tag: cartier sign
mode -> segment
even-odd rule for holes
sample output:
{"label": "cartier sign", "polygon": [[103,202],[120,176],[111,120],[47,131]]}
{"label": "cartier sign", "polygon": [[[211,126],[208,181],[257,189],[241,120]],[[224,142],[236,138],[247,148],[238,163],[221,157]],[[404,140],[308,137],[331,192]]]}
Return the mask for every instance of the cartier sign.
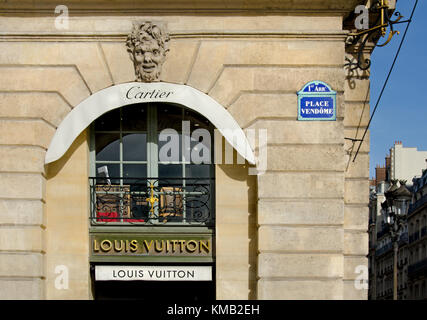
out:
{"label": "cartier sign", "polygon": [[130,100],[155,100],[160,99],[158,100],[170,98],[169,97],[175,92],[166,90],[158,89],[144,89],[144,87],[140,86],[132,86],[127,90],[126,94],[126,98]]}

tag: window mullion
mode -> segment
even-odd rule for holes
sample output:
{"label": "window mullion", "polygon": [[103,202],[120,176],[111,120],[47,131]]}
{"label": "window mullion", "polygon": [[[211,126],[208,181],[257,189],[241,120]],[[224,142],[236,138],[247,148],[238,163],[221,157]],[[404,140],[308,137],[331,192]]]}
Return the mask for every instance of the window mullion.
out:
{"label": "window mullion", "polygon": [[[179,160],[182,161],[182,178],[183,176],[182,183],[182,187],[183,193],[182,197],[183,213],[183,223],[186,223],[186,213],[187,215],[186,208],[186,171],[186,161],[183,161],[184,153],[183,151],[182,154],[182,158]],[[185,112],[184,108],[182,108],[181,125],[183,120],[184,122],[185,116]],[[181,137],[183,141],[184,139],[183,132],[181,130]],[[184,142],[182,141],[181,143],[183,144]]]}
{"label": "window mullion", "polygon": [[148,116],[149,118],[147,122],[148,130],[148,144],[147,148],[149,169],[148,173],[150,177],[158,177],[158,156],[157,121],[157,110],[155,106],[149,103],[148,110]]}
{"label": "window mullion", "polygon": [[[122,124],[122,118],[123,120],[122,113],[123,111],[121,107],[120,109],[119,114],[120,119],[119,120],[119,162],[120,160],[119,169],[120,175],[119,186],[120,184],[119,189],[120,191],[124,191],[124,182],[123,161],[123,145]],[[119,194],[120,198],[120,203],[118,213],[120,218],[124,218],[125,204],[123,200],[124,196],[126,195],[122,192]],[[120,220],[118,221],[125,222],[124,220]]]}
{"label": "window mullion", "polygon": [[90,196],[92,201],[90,201],[90,213],[91,223],[96,223],[96,204],[97,200],[96,199],[97,195],[95,189],[96,191],[96,186],[97,182],[96,177],[97,177],[96,166],[96,152],[95,129],[95,122],[90,125],[89,135],[90,134],[89,157],[90,166],[89,167],[89,177],[94,177],[95,180],[90,179],[90,191],[91,195]]}
{"label": "window mullion", "polygon": [[[152,104],[148,104],[147,121],[147,176],[151,178],[158,178],[158,156],[157,121],[157,110],[156,106]],[[154,208],[154,216],[158,218],[159,210],[160,195],[155,193],[154,196],[158,199],[157,204]],[[152,181],[156,188],[158,185],[158,180],[156,179],[146,181],[149,187]],[[158,219],[152,219],[151,221],[154,223],[158,223]]]}

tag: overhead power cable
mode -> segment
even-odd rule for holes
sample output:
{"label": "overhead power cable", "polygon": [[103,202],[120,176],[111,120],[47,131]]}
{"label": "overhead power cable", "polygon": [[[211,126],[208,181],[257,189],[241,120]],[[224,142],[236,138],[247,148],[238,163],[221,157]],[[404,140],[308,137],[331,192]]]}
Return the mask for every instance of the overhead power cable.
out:
{"label": "overhead power cable", "polygon": [[371,115],[368,123],[366,127],[357,150],[353,159],[353,163],[355,161],[361,147],[372,120],[375,113],[381,100],[382,96],[387,85],[391,74],[393,70],[401,49],[407,33],[409,27],[412,21],[414,13],[418,3],[418,0],[416,0],[411,13],[410,18],[406,21],[408,22],[407,24],[403,35],[397,51],[395,55],[394,59],[387,76],[379,96],[377,100],[373,111]]}

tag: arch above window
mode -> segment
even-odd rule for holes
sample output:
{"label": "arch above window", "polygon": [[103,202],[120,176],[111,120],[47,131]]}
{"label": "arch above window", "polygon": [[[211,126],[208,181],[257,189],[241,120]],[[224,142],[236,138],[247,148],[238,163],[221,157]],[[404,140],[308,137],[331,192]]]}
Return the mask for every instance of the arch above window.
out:
{"label": "arch above window", "polygon": [[255,164],[255,156],[243,131],[228,111],[213,99],[207,95],[189,86],[162,82],[154,83],[150,83],[130,82],[109,87],[101,90],[87,98],[75,107],[65,118],[58,127],[47,151],[45,158],[45,164],[53,162],[62,157],[82,131],[86,129],[92,122],[102,115],[111,110],[132,104],[154,102],[163,102],[176,103],[184,106],[201,114],[205,117],[213,124],[236,151],[251,164]]}

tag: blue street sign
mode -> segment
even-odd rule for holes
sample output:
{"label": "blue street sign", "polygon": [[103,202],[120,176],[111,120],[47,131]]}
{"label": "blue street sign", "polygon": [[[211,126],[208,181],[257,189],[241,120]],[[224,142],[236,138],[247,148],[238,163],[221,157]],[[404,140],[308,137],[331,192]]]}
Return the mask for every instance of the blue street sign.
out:
{"label": "blue street sign", "polygon": [[298,93],[298,120],[328,120],[332,121],[336,120],[336,92],[332,90],[330,86],[321,81],[311,81],[304,86]]}

